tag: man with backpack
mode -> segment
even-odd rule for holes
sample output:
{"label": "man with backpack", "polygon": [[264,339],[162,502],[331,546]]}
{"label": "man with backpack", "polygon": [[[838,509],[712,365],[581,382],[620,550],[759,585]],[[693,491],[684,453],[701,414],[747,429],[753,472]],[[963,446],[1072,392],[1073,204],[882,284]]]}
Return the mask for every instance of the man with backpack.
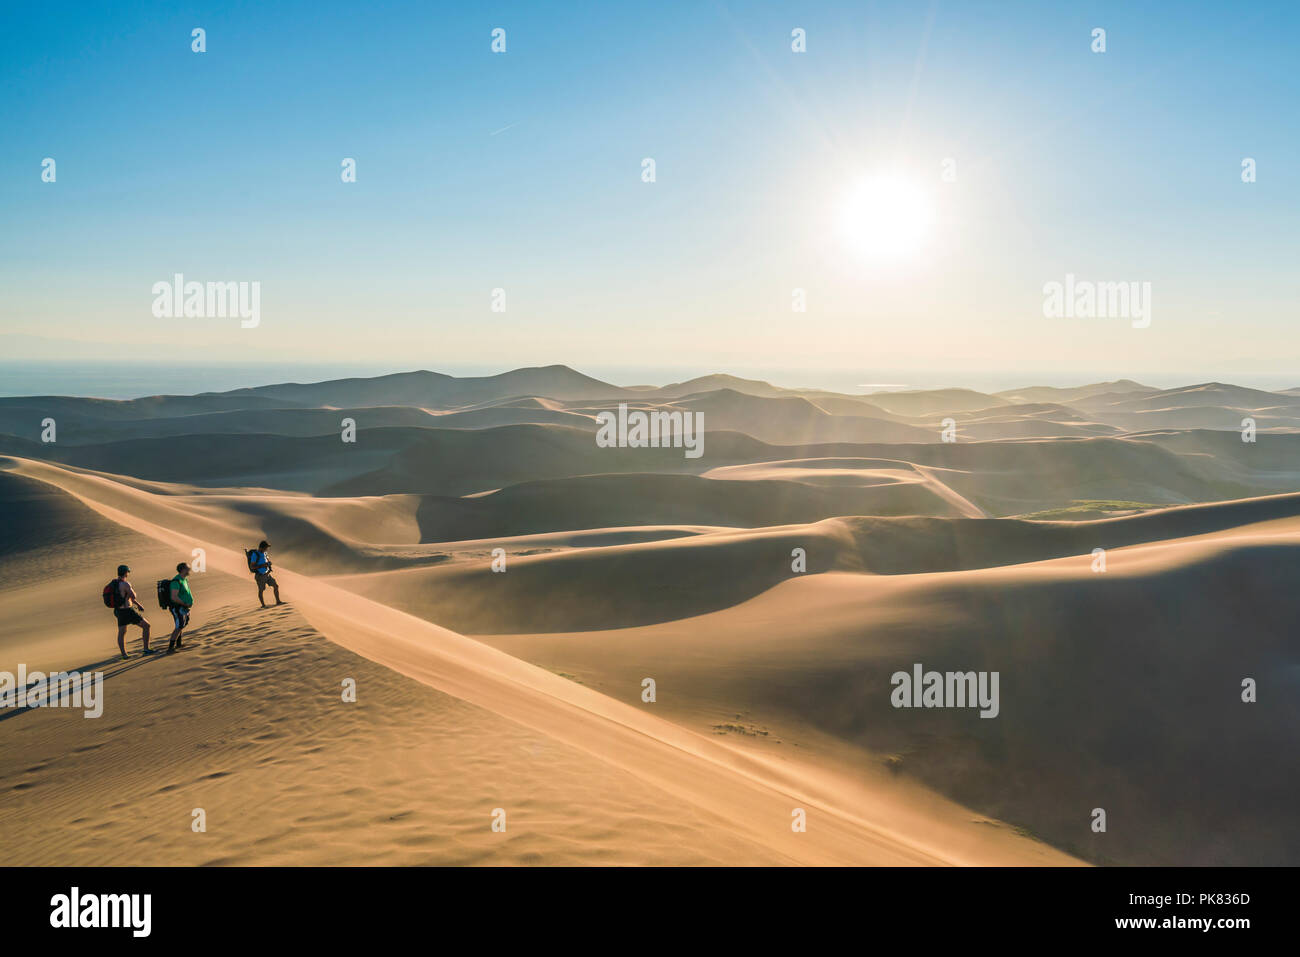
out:
{"label": "man with backpack", "polygon": [[187,580],[192,568],[187,563],[181,562],[176,566],[177,574],[170,580],[169,587],[170,602],[169,606],[175,627],[169,639],[168,654],[182,646],[181,632],[188,625],[190,612],[194,599]]}
{"label": "man with backpack", "polygon": [[250,571],[254,573],[256,582],[258,586],[258,598],[263,608],[267,607],[264,598],[264,590],[268,585],[272,588],[275,595],[276,605],[284,604],[280,597],[278,589],[278,584],[271,573],[272,565],[268,555],[269,542],[263,540],[259,544],[257,549],[247,551],[246,556]]}
{"label": "man with backpack", "polygon": [[144,609],[133,587],[127,579],[131,569],[127,564],[118,565],[116,579],[105,586],[103,597],[106,605],[112,608],[118,625],[117,641],[122,659],[129,659],[123,643],[128,625],[137,625],[142,628],[143,654],[148,655],[152,653],[149,647],[150,623],[140,614]]}

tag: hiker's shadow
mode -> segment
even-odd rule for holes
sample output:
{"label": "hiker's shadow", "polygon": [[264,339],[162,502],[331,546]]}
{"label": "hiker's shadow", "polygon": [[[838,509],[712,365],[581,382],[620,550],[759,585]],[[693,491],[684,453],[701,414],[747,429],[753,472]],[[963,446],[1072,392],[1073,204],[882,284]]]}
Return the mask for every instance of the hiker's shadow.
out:
{"label": "hiker's shadow", "polygon": [[[54,674],[63,675],[77,672],[83,680],[101,670],[105,684],[110,679],[166,656],[162,651],[146,656],[142,655],[124,661],[117,655],[71,669],[61,669]],[[51,689],[48,672],[43,680],[29,682],[25,688],[15,690],[15,696],[18,700],[27,701],[33,690],[45,687],[46,696],[52,691],[59,692],[56,697],[63,698],[69,693],[60,692],[65,682],[60,681],[58,689]],[[23,705],[4,709],[0,716],[0,721],[8,720],[30,711],[51,707],[49,703],[37,705]]]}

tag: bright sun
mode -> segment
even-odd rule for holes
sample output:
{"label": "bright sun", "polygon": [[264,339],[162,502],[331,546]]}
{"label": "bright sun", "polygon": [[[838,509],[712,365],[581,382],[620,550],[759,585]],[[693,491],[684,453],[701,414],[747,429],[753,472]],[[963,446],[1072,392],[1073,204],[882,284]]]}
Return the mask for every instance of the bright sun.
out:
{"label": "bright sun", "polygon": [[915,256],[929,234],[933,215],[931,198],[926,191],[904,177],[885,174],[878,174],[862,179],[848,193],[840,213],[840,230],[843,240],[860,258],[873,262],[894,262]]}

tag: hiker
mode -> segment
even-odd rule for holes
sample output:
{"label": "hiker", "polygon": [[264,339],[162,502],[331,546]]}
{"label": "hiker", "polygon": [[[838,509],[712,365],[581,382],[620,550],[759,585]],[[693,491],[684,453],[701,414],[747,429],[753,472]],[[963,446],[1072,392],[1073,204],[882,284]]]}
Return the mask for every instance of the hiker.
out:
{"label": "hiker", "polygon": [[264,590],[269,585],[273,590],[277,605],[285,604],[280,597],[278,589],[278,584],[272,574],[272,564],[267,553],[269,548],[269,542],[263,540],[259,544],[257,549],[248,551],[246,555],[250,569],[254,574],[258,589],[259,601],[263,608],[267,607],[264,598]]}
{"label": "hiker", "polygon": [[104,599],[106,604],[113,609],[118,626],[117,641],[122,659],[129,659],[123,643],[128,625],[137,625],[142,628],[143,654],[148,655],[152,653],[149,647],[150,631],[150,623],[140,614],[144,609],[133,587],[127,578],[131,570],[127,564],[120,564],[117,569],[117,578],[104,588]]}
{"label": "hiker", "polygon": [[171,653],[182,646],[181,632],[188,625],[190,612],[194,599],[187,580],[192,568],[187,563],[181,562],[176,566],[177,574],[169,582],[170,603],[169,608],[173,617],[174,629],[170,637],[167,652]]}

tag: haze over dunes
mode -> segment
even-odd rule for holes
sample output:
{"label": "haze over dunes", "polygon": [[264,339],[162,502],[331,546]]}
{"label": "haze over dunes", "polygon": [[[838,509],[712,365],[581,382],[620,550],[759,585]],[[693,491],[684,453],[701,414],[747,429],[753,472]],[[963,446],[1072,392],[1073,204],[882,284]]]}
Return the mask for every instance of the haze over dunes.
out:
{"label": "haze over dunes", "polygon": [[[1299,780],[1300,670],[1294,636],[1300,601],[1289,581],[1300,553],[1300,396],[1211,382],[1163,391],[1126,379],[1067,389],[1038,385],[991,394],[961,388],[845,395],[717,374],[665,386],[619,386],[555,365],[469,379],[428,372],[120,401],[70,397],[0,397],[0,568],[6,579],[0,670],[82,668],[106,672],[104,717],[38,708],[0,714],[5,803],[0,839],[16,863],[349,863],[1300,864],[1300,825],[1291,809]],[[96,595],[119,561],[130,562],[141,595],[200,547],[208,569],[195,575],[194,648],[172,656],[113,662],[113,623]],[[969,707],[896,708],[890,676],[918,665],[940,672],[998,672],[997,716]],[[268,537],[289,606],[261,611],[240,550]],[[659,448],[601,444],[602,424],[636,411],[670,425]],[[702,426],[702,455],[684,455],[681,422]],[[209,813],[206,836],[188,830],[193,807]],[[358,703],[340,701],[340,682],[357,681]],[[489,829],[494,807],[510,816],[505,834]],[[1258,683],[1258,703],[1241,701],[1245,678]],[[1104,834],[1089,828],[1096,807],[1109,815]],[[791,830],[793,809],[807,812],[807,833]]]}

